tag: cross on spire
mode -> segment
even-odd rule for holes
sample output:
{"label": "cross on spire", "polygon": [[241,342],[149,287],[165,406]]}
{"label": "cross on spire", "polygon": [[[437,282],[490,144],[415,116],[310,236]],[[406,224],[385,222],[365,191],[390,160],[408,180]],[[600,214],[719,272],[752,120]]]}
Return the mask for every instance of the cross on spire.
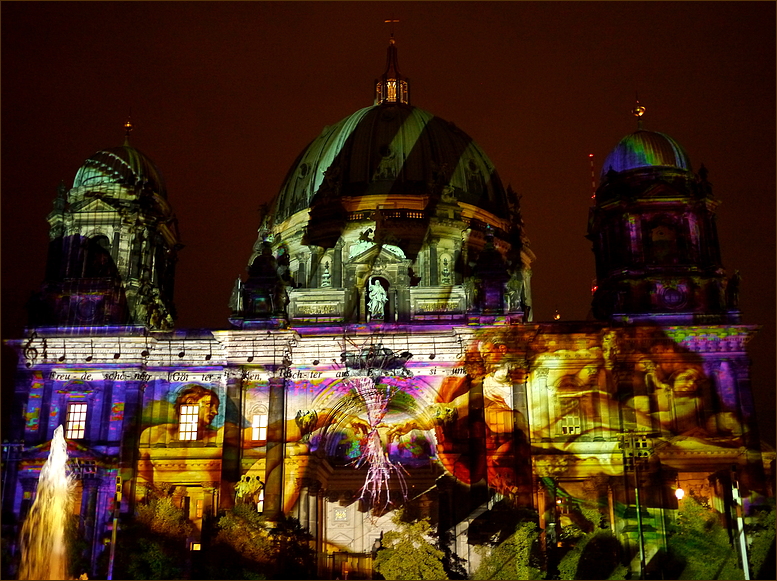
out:
{"label": "cross on spire", "polygon": [[388,19],[384,20],[384,24],[385,23],[391,24],[390,34],[392,39],[393,39],[394,33],[394,23],[398,23],[400,19],[396,19],[390,18],[392,19]]}

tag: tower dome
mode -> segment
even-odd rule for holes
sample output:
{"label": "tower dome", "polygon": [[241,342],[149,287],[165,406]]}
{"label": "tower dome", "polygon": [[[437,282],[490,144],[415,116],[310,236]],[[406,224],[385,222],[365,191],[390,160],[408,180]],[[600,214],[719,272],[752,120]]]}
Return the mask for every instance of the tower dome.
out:
{"label": "tower dome", "polygon": [[[154,329],[171,329],[174,321],[173,286],[175,265],[180,245],[176,218],[170,206],[161,172],[147,156],[130,146],[126,138],[123,146],[101,150],[90,156],[78,170],[71,190],[61,184],[50,216],[50,241],[46,278],[40,297],[30,311],[38,324],[65,326],[139,325]],[[132,127],[129,121],[125,125],[127,137]]]}
{"label": "tower dome", "polygon": [[125,143],[123,146],[101,150],[90,156],[79,169],[75,177],[73,187],[78,188],[82,186],[93,187],[100,185],[113,184],[132,187],[139,185],[149,187],[166,200],[167,194],[165,184],[161,173],[154,163],[143,153]]}
{"label": "tower dome", "polygon": [[[596,280],[592,306],[595,318],[614,322],[642,320],[672,324],[737,322],[737,315],[729,309],[722,292],[724,277],[715,223],[715,210],[718,202],[713,196],[706,169],[702,166],[698,176],[693,173],[688,155],[674,139],[662,133],[643,130],[640,124],[637,131],[623,138],[607,157],[603,165],[601,183],[595,194],[595,203],[590,215],[588,237],[592,242],[596,263]],[[633,112],[639,117],[645,112],[639,105]]]}
{"label": "tower dome", "polygon": [[662,133],[640,129],[622,139],[606,158],[602,167],[601,176],[603,180],[609,171],[621,172],[649,168],[662,168],[692,171],[689,157],[683,148],[672,138]]}

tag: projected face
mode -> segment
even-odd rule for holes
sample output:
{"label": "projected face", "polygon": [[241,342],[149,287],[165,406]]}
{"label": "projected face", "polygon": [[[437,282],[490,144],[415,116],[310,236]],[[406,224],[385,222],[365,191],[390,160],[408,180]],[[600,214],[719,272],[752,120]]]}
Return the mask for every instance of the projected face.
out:
{"label": "projected face", "polygon": [[211,390],[198,385],[193,385],[184,389],[177,398],[175,406],[177,412],[180,416],[181,405],[197,405],[199,409],[198,412],[198,425],[201,430],[209,426],[217,415],[220,403],[218,396]]}
{"label": "projected face", "polygon": [[689,395],[697,391],[697,382],[699,378],[699,373],[693,369],[689,369],[678,374],[675,378],[673,384],[673,390],[676,395]]}

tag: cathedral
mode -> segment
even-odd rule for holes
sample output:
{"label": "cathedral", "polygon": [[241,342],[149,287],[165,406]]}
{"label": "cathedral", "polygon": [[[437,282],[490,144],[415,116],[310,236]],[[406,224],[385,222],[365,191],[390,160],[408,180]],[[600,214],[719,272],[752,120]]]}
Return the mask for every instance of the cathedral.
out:
{"label": "cathedral", "polygon": [[238,502],[250,503],[271,522],[290,515],[310,532],[320,578],[370,578],[374,552],[400,506],[429,519],[442,541],[471,574],[480,559],[474,547],[492,535],[502,506],[533,509],[545,543],[554,544],[582,502],[596,507],[624,547],[635,576],[656,560],[678,506],[677,491],[703,496],[733,523],[738,503],[757,504],[770,495],[774,452],[762,452],[755,416],[746,347],[757,327],[740,323],[738,275],[726,278],[716,231],[716,200],[703,165],[694,172],[688,154],[671,136],[641,128],[642,107],[634,109],[640,128],[617,143],[605,160],[587,221],[596,268],[590,321],[535,321],[532,310],[532,250],[517,194],[503,183],[485,152],[459,127],[411,104],[411,84],[399,70],[396,43],[390,40],[385,71],[374,83],[374,103],[325,128],[294,160],[277,195],[263,211],[245,275],[235,281],[223,330],[188,330],[175,328],[174,279],[180,236],[161,171],[129,142],[130,122],[124,146],[97,151],[76,172],[72,187],[59,186],[50,215],[49,256],[40,290],[30,303],[27,335],[7,342],[19,353],[11,431],[16,444],[3,457],[3,513],[20,522],[29,511],[54,429],[63,424],[76,491],[76,508],[93,578],[118,519],[128,518],[155,489],[169,490],[198,532],[189,539],[190,549],[208,552],[207,522]]}

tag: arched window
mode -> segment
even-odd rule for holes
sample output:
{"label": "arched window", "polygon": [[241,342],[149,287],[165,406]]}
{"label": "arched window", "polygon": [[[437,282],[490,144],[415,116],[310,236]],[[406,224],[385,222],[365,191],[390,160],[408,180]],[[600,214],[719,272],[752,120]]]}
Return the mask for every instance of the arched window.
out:
{"label": "arched window", "polygon": [[260,405],[254,407],[251,412],[250,418],[251,420],[251,440],[255,442],[265,443],[267,439],[268,425],[268,412],[266,406]]}

